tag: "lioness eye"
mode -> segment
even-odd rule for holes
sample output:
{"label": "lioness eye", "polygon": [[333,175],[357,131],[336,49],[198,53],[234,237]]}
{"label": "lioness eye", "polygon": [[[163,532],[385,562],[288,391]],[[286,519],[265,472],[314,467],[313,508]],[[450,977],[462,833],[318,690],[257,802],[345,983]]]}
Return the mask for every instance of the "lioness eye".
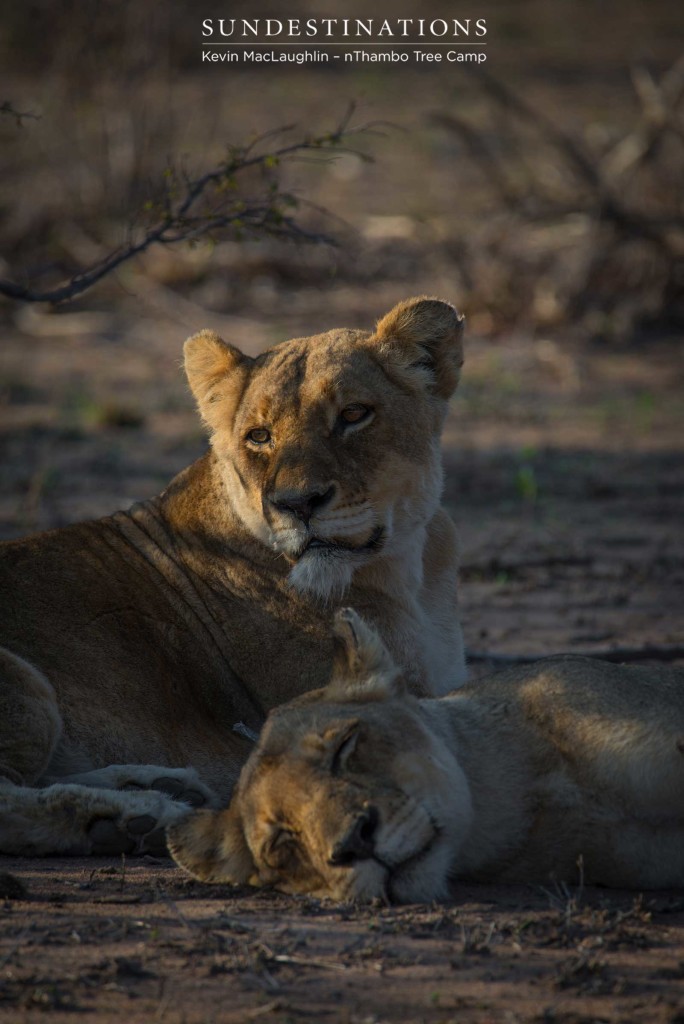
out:
{"label": "lioness eye", "polygon": [[331,766],[331,771],[333,775],[338,774],[345,769],[350,758],[356,748],[359,734],[356,730],[346,737],[337,749],[334,755]]}
{"label": "lioness eye", "polygon": [[265,444],[271,440],[271,434],[266,428],[254,428],[247,433],[247,439],[253,443],[259,445]]}
{"label": "lioness eye", "polygon": [[368,407],[358,404],[345,407],[340,414],[340,419],[347,424],[354,424],[359,423],[370,415],[370,410]]}

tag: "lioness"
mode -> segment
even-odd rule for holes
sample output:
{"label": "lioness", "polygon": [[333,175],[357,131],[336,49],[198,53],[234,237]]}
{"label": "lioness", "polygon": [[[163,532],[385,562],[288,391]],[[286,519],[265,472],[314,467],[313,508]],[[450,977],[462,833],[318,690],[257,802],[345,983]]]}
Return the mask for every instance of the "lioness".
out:
{"label": "lioness", "polygon": [[185,802],[225,803],[251,746],[238,731],[258,730],[268,709],[328,680],[332,658],[331,615],[341,595],[375,624],[416,693],[439,693],[464,681],[463,649],[456,608],[457,550],[453,525],[439,504],[442,484],[439,438],[449,398],[457,385],[462,359],[462,317],[446,302],[422,297],[398,304],[371,332],[344,329],[280,344],[252,360],[207,330],[191,338],[184,347],[187,377],[211,436],[211,451],[175,479],[161,496],[99,521],[77,525],[3,546],[0,559],[1,625],[0,686],[0,853],[155,851],[164,844],[161,828],[187,811]]}
{"label": "lioness", "polygon": [[200,811],[170,828],[170,848],[177,862],[201,880],[276,886],[284,891],[353,900],[387,897],[398,901],[428,901],[446,898],[452,878],[542,883],[550,878],[643,888],[684,885],[684,670],[673,668],[632,668],[567,656],[545,659],[532,667],[511,669],[440,699],[418,699],[408,694],[399,672],[379,637],[348,609],[337,616],[338,652],[330,685],[271,712],[261,738],[245,767],[227,811]]}

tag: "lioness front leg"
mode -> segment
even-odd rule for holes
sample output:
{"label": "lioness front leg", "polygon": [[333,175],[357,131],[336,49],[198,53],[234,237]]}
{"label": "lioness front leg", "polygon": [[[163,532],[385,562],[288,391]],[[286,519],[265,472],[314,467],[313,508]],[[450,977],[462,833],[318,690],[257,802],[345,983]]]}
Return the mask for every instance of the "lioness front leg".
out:
{"label": "lioness front leg", "polygon": [[166,853],[164,828],[187,815],[188,805],[156,791],[117,791],[72,784],[57,784],[39,790],[3,781],[0,785],[0,852],[14,855],[85,854],[151,853],[159,856]]}
{"label": "lioness front leg", "polygon": [[53,687],[38,669],[14,653],[0,647],[0,853],[27,855],[61,853],[88,854],[165,853],[164,828],[186,814],[190,805],[217,804],[217,798],[192,769],[134,765],[112,766],[65,777],[55,777],[54,770],[60,759],[58,750],[62,733],[62,721]]}

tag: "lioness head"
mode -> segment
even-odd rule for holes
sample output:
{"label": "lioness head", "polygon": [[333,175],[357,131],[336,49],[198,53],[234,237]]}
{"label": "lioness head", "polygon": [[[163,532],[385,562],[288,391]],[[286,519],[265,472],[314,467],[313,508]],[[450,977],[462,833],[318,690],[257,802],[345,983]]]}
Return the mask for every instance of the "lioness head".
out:
{"label": "lioness head", "polygon": [[354,570],[382,552],[400,551],[404,541],[431,518],[438,504],[442,485],[439,438],[448,399],[457,385],[462,359],[462,319],[451,305],[435,299],[423,298],[402,302],[382,319],[374,332],[342,329],[281,344],[252,359],[208,330],[189,338],[185,346],[186,373],[201,413],[212,434],[212,443],[231,502],[249,532],[291,562],[290,581],[296,588],[327,598],[338,597],[350,583]]}
{"label": "lioness head", "polygon": [[435,900],[446,896],[449,866],[470,828],[471,804],[468,786],[460,767],[442,741],[422,723],[416,699],[406,694],[397,671],[378,637],[348,608],[336,614],[336,655],[331,684],[271,712],[257,746],[243,770],[230,806],[224,811],[200,811],[169,830],[169,846],[176,861],[198,879],[276,887],[290,893],[306,892],[343,900],[366,900],[378,896],[404,901]]}

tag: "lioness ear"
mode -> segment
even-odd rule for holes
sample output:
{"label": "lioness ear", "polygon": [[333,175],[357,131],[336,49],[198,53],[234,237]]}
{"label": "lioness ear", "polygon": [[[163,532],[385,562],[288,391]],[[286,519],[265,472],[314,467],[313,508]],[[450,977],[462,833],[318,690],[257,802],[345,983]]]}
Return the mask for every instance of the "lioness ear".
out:
{"label": "lioness ear", "polygon": [[227,809],[219,811],[201,810],[194,812],[181,821],[168,827],[166,832],[169,851],[176,862],[194,877],[207,882],[226,882],[234,884],[246,884],[255,872],[255,865],[244,835],[241,818],[232,803]]}
{"label": "lioness ear", "polygon": [[378,322],[375,334],[370,341],[387,361],[409,381],[423,383],[434,393],[445,399],[449,398],[457,386],[463,361],[462,337],[465,318],[449,303],[433,298],[422,297],[409,299],[397,305]]}
{"label": "lioness ear", "polygon": [[336,613],[333,625],[334,646],[333,665],[331,680],[325,691],[325,698],[331,700],[380,700],[403,693],[403,686],[398,678],[399,671],[376,631],[367,625],[361,617],[351,608],[343,608]]}
{"label": "lioness ear", "polygon": [[219,424],[219,416],[225,423],[227,401],[236,406],[246,381],[250,359],[236,348],[222,340],[218,335],[209,330],[204,330],[186,340],[184,347],[185,370],[190,387],[196,399],[201,417],[214,430]]}

